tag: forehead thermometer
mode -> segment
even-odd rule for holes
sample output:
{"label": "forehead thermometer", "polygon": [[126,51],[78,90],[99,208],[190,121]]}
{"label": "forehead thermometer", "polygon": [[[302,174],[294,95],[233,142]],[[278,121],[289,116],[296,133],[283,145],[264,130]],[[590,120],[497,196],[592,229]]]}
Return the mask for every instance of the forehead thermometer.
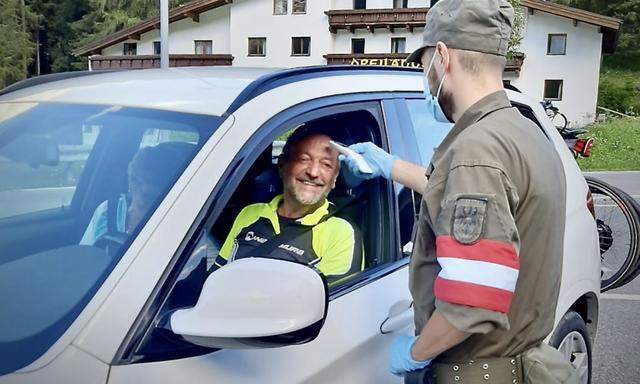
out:
{"label": "forehead thermometer", "polygon": [[363,156],[349,148],[331,140],[330,142],[330,146],[342,154],[353,159],[360,172],[364,174],[372,174],[373,172],[372,168],[366,161]]}

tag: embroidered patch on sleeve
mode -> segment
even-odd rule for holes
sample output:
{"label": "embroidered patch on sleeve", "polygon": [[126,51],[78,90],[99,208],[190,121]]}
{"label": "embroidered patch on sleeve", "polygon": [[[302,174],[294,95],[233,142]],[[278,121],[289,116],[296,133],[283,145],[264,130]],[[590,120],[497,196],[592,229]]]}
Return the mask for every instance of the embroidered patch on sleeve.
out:
{"label": "embroidered patch on sleeve", "polygon": [[472,244],[479,240],[483,233],[487,210],[487,199],[483,198],[461,197],[456,200],[453,218],[452,230],[452,234],[456,241],[462,244]]}

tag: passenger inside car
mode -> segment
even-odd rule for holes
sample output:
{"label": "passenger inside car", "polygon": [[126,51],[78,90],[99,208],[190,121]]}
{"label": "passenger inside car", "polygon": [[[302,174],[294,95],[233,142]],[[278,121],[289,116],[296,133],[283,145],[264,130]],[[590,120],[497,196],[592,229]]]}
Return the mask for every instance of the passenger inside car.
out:
{"label": "passenger inside car", "polygon": [[98,245],[102,238],[109,233],[113,234],[117,233],[130,234],[142,220],[147,213],[149,208],[166,188],[174,175],[168,171],[179,169],[194,149],[193,145],[186,143],[170,142],[151,147],[144,147],[137,152],[130,163],[127,170],[128,180],[128,189],[127,194],[123,193],[116,197],[104,201],[96,208],[80,242],[81,245]]}
{"label": "passenger inside car", "polygon": [[332,281],[362,270],[364,264],[361,237],[358,228],[347,220],[335,215],[336,207],[327,198],[331,190],[335,188],[340,169],[337,152],[329,146],[329,130],[302,126],[294,131],[285,144],[278,158],[278,173],[281,180],[283,192],[267,202],[251,204],[243,208],[236,217],[215,261],[214,270],[236,259],[251,257],[270,257],[288,260],[314,266]]}

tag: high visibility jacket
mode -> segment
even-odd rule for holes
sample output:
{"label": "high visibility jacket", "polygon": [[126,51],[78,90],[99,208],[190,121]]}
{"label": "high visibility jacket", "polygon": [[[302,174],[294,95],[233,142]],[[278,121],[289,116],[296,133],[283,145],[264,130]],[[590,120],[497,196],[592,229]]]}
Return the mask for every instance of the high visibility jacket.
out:
{"label": "high visibility jacket", "polygon": [[274,248],[270,255],[259,255],[266,257],[275,258],[302,263],[315,267],[331,280],[362,270],[363,265],[362,248],[362,240],[358,230],[347,220],[333,216],[327,217],[331,203],[327,201],[315,211],[297,220],[280,218],[277,209],[284,196],[278,195],[269,203],[258,203],[247,206],[237,216],[215,262],[215,267],[221,267],[229,261],[246,257],[257,247],[285,231],[300,231],[300,235]]}

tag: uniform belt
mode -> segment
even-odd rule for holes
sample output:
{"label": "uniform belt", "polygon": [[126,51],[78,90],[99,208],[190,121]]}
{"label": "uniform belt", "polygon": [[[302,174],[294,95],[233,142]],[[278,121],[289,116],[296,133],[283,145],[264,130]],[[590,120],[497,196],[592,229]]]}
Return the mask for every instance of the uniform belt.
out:
{"label": "uniform belt", "polygon": [[455,363],[436,363],[431,365],[428,370],[421,371],[408,376],[405,383],[436,384],[517,384],[523,383],[522,359],[520,355],[516,357],[491,358],[478,359]]}

